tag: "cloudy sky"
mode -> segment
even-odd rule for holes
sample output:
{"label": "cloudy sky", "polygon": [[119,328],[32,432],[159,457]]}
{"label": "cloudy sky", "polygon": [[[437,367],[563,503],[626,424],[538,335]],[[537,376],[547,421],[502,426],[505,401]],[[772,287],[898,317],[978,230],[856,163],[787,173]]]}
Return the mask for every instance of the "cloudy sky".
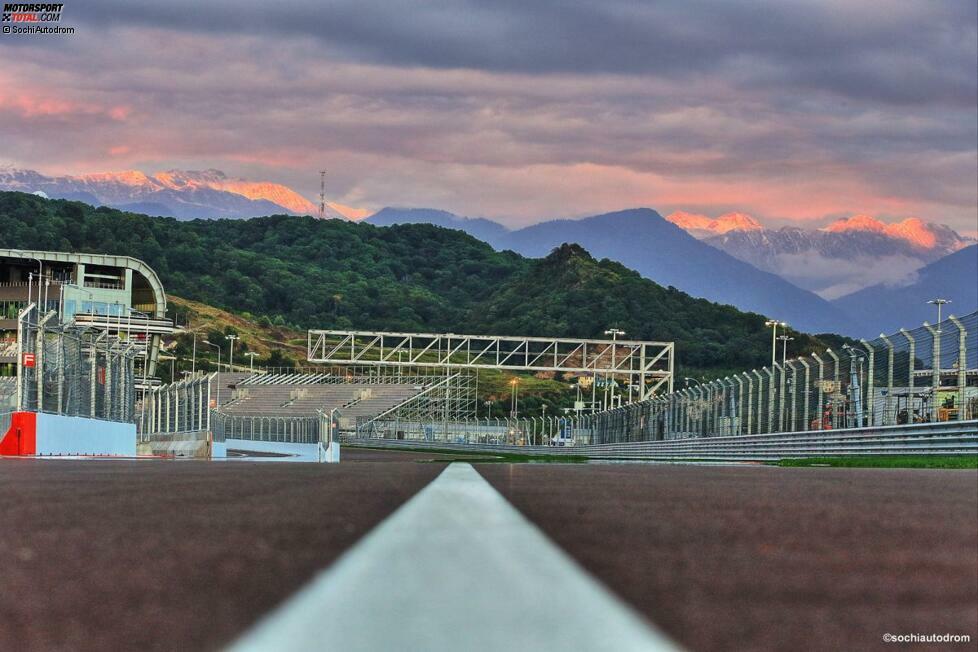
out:
{"label": "cloudy sky", "polygon": [[819,225],[834,217],[864,212],[891,220],[913,215],[975,232],[978,206],[978,17],[974,0],[768,2],[611,0],[570,2],[512,0],[271,2],[174,0],[152,3],[66,0],[62,24],[76,27],[74,36],[0,35],[0,162],[56,173],[219,168],[230,174],[285,183],[313,199],[318,192],[318,169],[329,169],[329,198],[355,207],[424,206],[498,219],[512,225],[636,206],[717,214],[738,209],[775,225],[797,220]]}

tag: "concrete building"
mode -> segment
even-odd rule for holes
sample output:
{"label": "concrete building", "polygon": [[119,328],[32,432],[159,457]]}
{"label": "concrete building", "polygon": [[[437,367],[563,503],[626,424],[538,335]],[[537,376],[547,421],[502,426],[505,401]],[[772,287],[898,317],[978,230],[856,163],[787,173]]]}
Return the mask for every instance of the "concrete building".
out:
{"label": "concrete building", "polygon": [[130,341],[143,352],[142,358],[148,365],[147,376],[155,376],[162,336],[173,332],[172,323],[165,318],[167,304],[164,290],[156,273],[145,262],[129,257],[98,254],[51,252],[0,248],[0,375],[11,376],[17,374],[16,342],[18,313],[33,302],[42,308],[44,313],[55,310],[59,323],[106,331]]}

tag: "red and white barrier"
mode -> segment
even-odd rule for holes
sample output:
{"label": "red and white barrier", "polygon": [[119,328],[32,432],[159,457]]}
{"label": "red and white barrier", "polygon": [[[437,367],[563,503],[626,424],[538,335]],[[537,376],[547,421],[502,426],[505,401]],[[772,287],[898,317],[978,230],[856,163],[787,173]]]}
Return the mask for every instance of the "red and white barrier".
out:
{"label": "red and white barrier", "polygon": [[136,456],[136,433],[135,424],[30,412],[16,412],[11,415],[11,425],[0,441],[0,455],[41,456],[63,455]]}

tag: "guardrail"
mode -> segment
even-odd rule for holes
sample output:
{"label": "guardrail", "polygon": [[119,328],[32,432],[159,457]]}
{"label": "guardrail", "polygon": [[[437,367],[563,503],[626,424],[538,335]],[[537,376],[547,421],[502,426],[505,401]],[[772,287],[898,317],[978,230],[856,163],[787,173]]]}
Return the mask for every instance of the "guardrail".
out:
{"label": "guardrail", "polygon": [[400,440],[349,437],[344,439],[347,444],[385,448],[410,448],[489,452],[506,452],[533,455],[571,455],[597,459],[722,460],[764,461],[777,459],[849,455],[978,455],[978,420],[963,422],[935,423],[855,429],[749,435],[573,446],[520,446],[505,444],[459,443],[435,441]]}

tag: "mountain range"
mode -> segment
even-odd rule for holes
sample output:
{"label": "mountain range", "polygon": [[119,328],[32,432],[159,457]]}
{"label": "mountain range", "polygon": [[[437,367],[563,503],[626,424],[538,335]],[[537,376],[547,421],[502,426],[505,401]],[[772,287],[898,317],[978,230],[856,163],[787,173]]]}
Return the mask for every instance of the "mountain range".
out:
{"label": "mountain range", "polygon": [[[0,192],[0,247],[97,252],[138,257],[156,270],[168,292],[270,323],[295,327],[448,332],[489,332],[507,335],[594,337],[610,326],[624,329],[632,339],[676,341],[677,364],[688,374],[700,369],[719,374],[763,364],[770,356],[770,342],[763,316],[691,296],[648,279],[612,260],[596,260],[578,245],[562,245],[542,258],[528,259],[510,251],[500,251],[463,232],[422,224],[382,228],[346,220],[321,220],[303,216],[280,215],[236,221],[163,219],[76,202],[47,200],[26,193]],[[789,352],[803,354],[834,346],[838,338],[811,336],[795,331]]]}
{"label": "mountain range", "polygon": [[[541,258],[563,243],[577,243],[596,257],[614,260],[662,285],[675,287],[692,295],[766,315],[774,315],[800,329],[810,332],[850,332],[856,327],[842,312],[814,294],[795,286],[774,274],[762,271],[696,239],[651,209],[644,208],[616,212],[575,220],[553,220],[514,231],[498,230],[486,224],[487,220],[466,219],[440,213],[434,216],[439,226],[463,230],[486,241],[498,250],[511,250],[531,258]],[[408,210],[400,214],[394,209],[387,209],[367,219],[368,223],[391,224],[426,219],[426,213]]]}
{"label": "mountain range", "polygon": [[[921,322],[930,314],[919,297],[954,296],[957,315],[978,310],[978,290],[969,263],[975,256],[974,240],[961,236],[948,227],[911,218],[894,225],[863,216],[839,220],[822,229],[783,228],[770,230],[742,212],[713,218],[687,213],[674,213],[665,218],[650,209],[636,209],[572,220],[557,220],[511,231],[489,220],[461,217],[442,211],[386,208],[366,221],[382,225],[425,222],[468,232],[500,249],[509,249],[530,257],[539,257],[563,242],[576,242],[596,256],[613,259],[664,285],[672,285],[688,293],[781,319],[810,332],[839,332],[863,338]],[[813,282],[818,278],[835,284],[825,298],[812,290],[830,286]]]}
{"label": "mountain range", "polygon": [[[928,265],[976,243],[948,227],[912,218],[891,225],[863,214],[836,221],[822,228],[766,227],[746,213],[729,213],[715,217],[680,211],[664,217],[650,209],[636,209],[572,220],[552,220],[514,231],[488,219],[462,217],[446,211],[422,208],[384,208],[366,219],[377,227],[421,222],[465,232],[500,249],[507,249],[538,258],[564,242],[578,242],[594,255],[619,261],[650,279],[705,298],[784,319],[804,329],[874,335],[875,321],[845,297],[877,285],[897,293],[922,279],[925,285],[932,276],[920,273]],[[16,190],[179,219],[318,214],[318,207],[286,185],[233,178],[218,170],[160,172],[150,175],[138,171],[70,176],[49,176],[30,170],[0,166],[0,189]],[[366,218],[371,212],[330,202],[326,207],[327,217],[354,220]]]}
{"label": "mountain range", "polygon": [[880,333],[891,333],[902,327],[919,324],[925,321],[936,323],[936,310],[928,301],[937,298],[950,298],[953,302],[942,312],[945,317],[950,314],[963,315],[978,310],[978,245],[971,245],[938,260],[903,278],[863,289],[832,302],[862,325],[864,336],[868,338]]}
{"label": "mountain range", "polygon": [[[46,197],[81,201],[94,206],[100,205],[158,216],[174,217],[178,219],[215,218],[243,218],[285,213],[295,215],[318,215],[318,207],[287,186],[268,182],[254,182],[228,176],[219,170],[190,171],[172,170],[149,175],[135,170],[74,176],[48,176],[35,171],[0,166],[0,189],[41,194]],[[331,218],[360,219],[370,212],[328,202],[325,215]]]}
{"label": "mountain range", "polygon": [[975,243],[973,238],[963,237],[945,225],[925,222],[918,218],[909,218],[890,225],[865,214],[837,220],[820,229],[787,226],[776,229],[766,228],[749,216],[739,213],[723,215],[715,219],[687,213],[673,213],[666,218],[708,244],[760,269],[774,273],[827,299],[834,299],[879,283],[890,283],[915,271],[930,263]]}

